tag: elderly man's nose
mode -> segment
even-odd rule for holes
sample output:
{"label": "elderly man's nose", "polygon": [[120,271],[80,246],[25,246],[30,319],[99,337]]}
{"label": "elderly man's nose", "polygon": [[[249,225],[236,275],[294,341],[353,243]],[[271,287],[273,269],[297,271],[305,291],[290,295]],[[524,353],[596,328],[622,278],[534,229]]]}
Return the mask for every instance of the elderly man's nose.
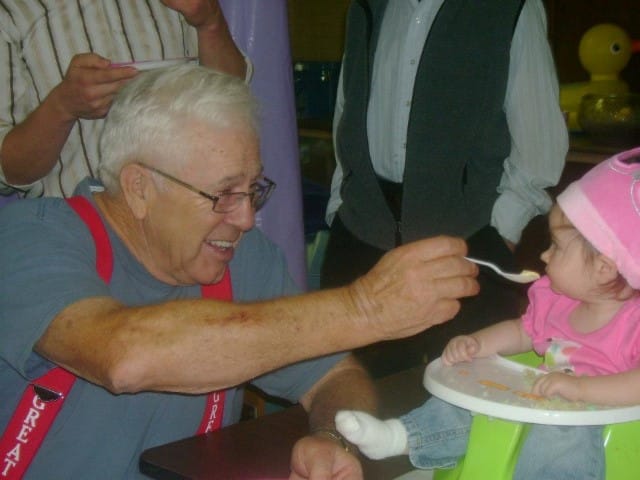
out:
{"label": "elderly man's nose", "polygon": [[250,196],[244,196],[236,209],[226,214],[227,222],[231,223],[244,230],[248,230],[254,226],[256,212],[252,204]]}

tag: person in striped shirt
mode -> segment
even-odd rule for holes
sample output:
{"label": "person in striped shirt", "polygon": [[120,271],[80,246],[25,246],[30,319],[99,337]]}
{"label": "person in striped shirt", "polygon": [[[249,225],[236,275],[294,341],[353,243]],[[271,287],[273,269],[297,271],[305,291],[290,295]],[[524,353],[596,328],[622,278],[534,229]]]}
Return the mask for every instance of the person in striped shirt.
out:
{"label": "person in striped shirt", "polygon": [[134,66],[115,68],[117,64],[155,60],[196,57],[200,64],[247,79],[251,76],[251,65],[235,44],[217,0],[87,0],[79,3],[60,0],[2,0],[0,6],[0,82],[3,87],[0,96],[0,194],[19,191],[21,196],[70,196],[79,181],[88,176],[96,176],[98,163],[98,140],[105,116],[117,91],[139,72]]}

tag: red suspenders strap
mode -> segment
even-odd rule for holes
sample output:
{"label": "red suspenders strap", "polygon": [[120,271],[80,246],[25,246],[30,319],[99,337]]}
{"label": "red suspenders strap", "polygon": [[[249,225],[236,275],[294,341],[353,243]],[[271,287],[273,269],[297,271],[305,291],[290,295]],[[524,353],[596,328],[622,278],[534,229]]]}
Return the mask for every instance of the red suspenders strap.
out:
{"label": "red suspenders strap", "polygon": [[[2,461],[0,478],[13,480],[22,478],[47,433],[62,405],[64,397],[70,390],[75,378],[72,374],[60,368],[54,368],[38,379],[25,390],[21,399],[0,440],[0,457]],[[41,391],[44,395],[40,396],[36,391]],[[39,389],[46,384],[44,390]],[[45,395],[48,399],[43,399]]]}
{"label": "red suspenders strap", "polygon": [[[75,375],[57,366],[37,379],[26,388],[0,440],[0,479],[21,479],[38,450],[61,408],[76,379]],[[112,251],[106,230],[98,214],[89,201],[83,197],[74,197],[66,200],[69,204],[89,227],[96,247],[96,270],[106,283],[110,281],[113,265]]]}
{"label": "red suspenders strap", "polygon": [[[33,459],[62,406],[64,398],[68,395],[75,381],[76,376],[57,366],[30,384],[23,394],[0,440],[0,479],[20,480]],[[85,197],[77,196],[66,199],[68,203],[86,224],[92,235],[96,250],[96,269],[101,278],[108,284],[113,270],[113,256],[108,234],[98,213],[90,202]],[[220,428],[223,416],[225,391],[208,394],[204,415],[197,433],[205,433]],[[221,281],[215,284],[201,287],[202,297],[229,300],[233,299],[230,274],[227,268]]]}
{"label": "red suspenders strap", "polygon": [[99,275],[107,284],[110,282],[113,269],[113,255],[110,242],[107,231],[98,213],[91,203],[87,198],[80,196],[75,196],[67,199],[68,203],[86,224],[90,231],[94,240],[96,253],[96,270]]}
{"label": "red suspenders strap", "polygon": [[214,284],[204,285],[201,286],[201,296],[204,298],[208,298],[231,301],[232,299],[232,288],[230,272],[226,267],[222,280]]}
{"label": "red suspenders strap", "polygon": [[[207,433],[220,428],[222,424],[223,414],[225,399],[225,391],[222,390],[217,392],[213,392],[208,395],[204,414],[200,425],[197,431],[198,434]],[[206,285],[201,285],[201,294],[203,298],[212,298],[230,301],[232,300],[232,286],[229,268],[226,267],[222,280],[214,284]]]}

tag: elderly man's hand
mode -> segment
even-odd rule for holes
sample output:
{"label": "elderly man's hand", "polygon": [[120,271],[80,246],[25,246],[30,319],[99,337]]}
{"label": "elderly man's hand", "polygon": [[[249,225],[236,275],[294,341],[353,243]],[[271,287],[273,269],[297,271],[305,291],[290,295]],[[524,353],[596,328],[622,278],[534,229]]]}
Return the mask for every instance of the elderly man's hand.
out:
{"label": "elderly man's hand", "polygon": [[475,278],[478,272],[478,268],[463,258],[466,253],[466,243],[461,239],[441,236],[414,242],[397,248],[387,253],[370,272],[354,282],[349,288],[354,303],[359,312],[363,312],[375,336],[381,340],[407,337],[452,318],[460,309],[459,298],[478,294],[479,286]]}
{"label": "elderly man's hand", "polygon": [[330,439],[317,436],[305,436],[295,444],[292,454],[290,480],[310,479],[315,480],[360,480],[364,478],[359,460],[352,454],[345,451],[340,444]]}

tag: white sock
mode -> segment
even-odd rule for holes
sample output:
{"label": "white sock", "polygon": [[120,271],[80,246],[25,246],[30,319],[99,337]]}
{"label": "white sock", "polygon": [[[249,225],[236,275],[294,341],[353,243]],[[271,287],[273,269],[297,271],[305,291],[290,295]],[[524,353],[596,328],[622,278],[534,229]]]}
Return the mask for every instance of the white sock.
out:
{"label": "white sock", "polygon": [[336,428],[348,441],[357,446],[362,453],[371,459],[382,459],[407,453],[408,434],[403,424],[397,419],[393,419],[382,421],[364,412],[347,410],[337,412],[335,419]]}

